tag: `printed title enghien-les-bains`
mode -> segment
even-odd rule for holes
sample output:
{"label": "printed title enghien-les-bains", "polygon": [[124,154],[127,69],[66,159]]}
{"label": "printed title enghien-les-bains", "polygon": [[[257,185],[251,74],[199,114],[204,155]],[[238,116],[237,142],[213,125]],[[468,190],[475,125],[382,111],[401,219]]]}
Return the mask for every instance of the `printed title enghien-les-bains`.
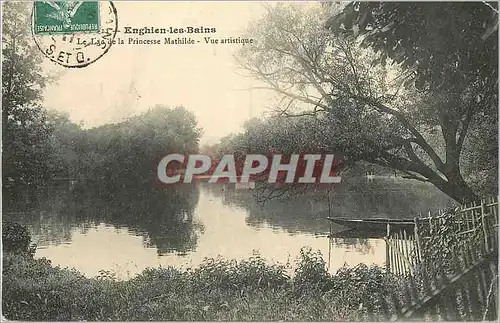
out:
{"label": "printed title enghien-les-bains", "polygon": [[190,34],[213,33],[217,31],[215,27],[202,27],[204,26],[196,27],[189,26],[187,27],[178,27],[180,28],[172,27],[165,28],[149,27],[145,27],[137,28],[129,26],[125,26],[124,29],[124,34],[137,34],[141,36],[147,34],[180,34],[185,33]]}

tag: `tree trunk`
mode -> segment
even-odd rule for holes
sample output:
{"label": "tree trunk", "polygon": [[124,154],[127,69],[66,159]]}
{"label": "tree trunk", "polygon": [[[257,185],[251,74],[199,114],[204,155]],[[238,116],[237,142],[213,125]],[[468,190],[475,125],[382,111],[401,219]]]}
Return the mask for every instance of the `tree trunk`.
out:
{"label": "tree trunk", "polygon": [[450,178],[447,182],[440,182],[438,183],[430,182],[440,190],[452,198],[456,201],[462,204],[473,201],[479,201],[479,196],[475,194],[471,188],[467,184],[459,174],[458,176],[454,176]]}

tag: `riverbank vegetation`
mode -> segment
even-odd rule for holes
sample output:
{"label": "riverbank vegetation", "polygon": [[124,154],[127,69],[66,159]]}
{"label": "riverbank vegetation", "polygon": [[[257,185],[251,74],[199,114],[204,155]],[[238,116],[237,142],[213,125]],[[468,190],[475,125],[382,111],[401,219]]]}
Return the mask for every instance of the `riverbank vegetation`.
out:
{"label": "riverbank vegetation", "polygon": [[26,229],[21,226],[10,223],[3,223],[4,252],[3,263],[3,314],[10,320],[64,321],[69,320],[127,320],[143,321],[150,320],[179,320],[183,321],[200,320],[230,320],[245,321],[249,320],[338,321],[367,320],[375,319],[384,312],[383,301],[394,288],[390,279],[380,267],[361,265],[351,268],[343,268],[333,275],[328,273],[321,255],[308,249],[303,249],[297,261],[295,271],[291,274],[282,266],[269,264],[257,254],[241,261],[232,261],[221,259],[207,259],[199,267],[186,270],[170,268],[158,268],[146,270],[134,278],[127,281],[118,281],[110,272],[102,272],[99,277],[87,278],[77,271],[52,266],[47,259],[34,259]]}

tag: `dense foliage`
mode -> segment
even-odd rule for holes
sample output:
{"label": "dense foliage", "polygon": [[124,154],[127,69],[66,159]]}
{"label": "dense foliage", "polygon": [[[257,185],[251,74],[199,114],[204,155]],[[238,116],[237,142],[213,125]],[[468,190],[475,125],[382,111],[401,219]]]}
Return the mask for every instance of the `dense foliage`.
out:
{"label": "dense foliage", "polygon": [[[362,38],[363,45],[371,47],[382,55],[377,59],[384,62],[389,58],[415,74],[407,82],[415,82],[419,89],[428,89],[432,91],[447,89],[453,91],[459,88],[482,84],[491,87],[477,90],[486,90],[495,93],[498,74],[498,44],[497,40],[498,26],[498,4],[494,2],[488,3],[439,3],[427,4],[419,2],[351,2],[338,14],[327,20],[327,27],[336,33],[343,32]],[[485,100],[495,99],[491,97]]]}
{"label": "dense foliage", "polygon": [[163,106],[157,106],[144,114],[118,124],[107,125],[88,130],[79,142],[74,143],[71,151],[65,153],[77,155],[73,166],[73,174],[67,174],[71,178],[79,180],[87,184],[104,184],[110,192],[116,189],[143,186],[153,186],[157,164],[161,158],[170,153],[191,153],[197,151],[200,132],[194,115],[184,108],[180,107],[173,109]]}
{"label": "dense foliage", "polygon": [[34,253],[34,249],[31,243],[31,238],[27,228],[15,222],[3,220],[2,223],[2,248],[3,252],[10,253],[15,253],[23,255],[28,255],[32,256]]}

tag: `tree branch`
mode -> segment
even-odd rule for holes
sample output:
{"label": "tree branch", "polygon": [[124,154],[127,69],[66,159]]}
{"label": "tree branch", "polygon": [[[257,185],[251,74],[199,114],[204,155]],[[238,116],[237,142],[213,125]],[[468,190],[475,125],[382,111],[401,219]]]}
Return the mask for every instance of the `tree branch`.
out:
{"label": "tree branch", "polygon": [[438,170],[444,165],[441,159],[434,150],[428,143],[417,129],[411,125],[411,124],[401,112],[390,108],[381,103],[376,100],[362,97],[356,97],[361,101],[372,106],[381,111],[394,116],[411,134],[415,137],[414,142],[420,146],[428,155],[434,163]]}

